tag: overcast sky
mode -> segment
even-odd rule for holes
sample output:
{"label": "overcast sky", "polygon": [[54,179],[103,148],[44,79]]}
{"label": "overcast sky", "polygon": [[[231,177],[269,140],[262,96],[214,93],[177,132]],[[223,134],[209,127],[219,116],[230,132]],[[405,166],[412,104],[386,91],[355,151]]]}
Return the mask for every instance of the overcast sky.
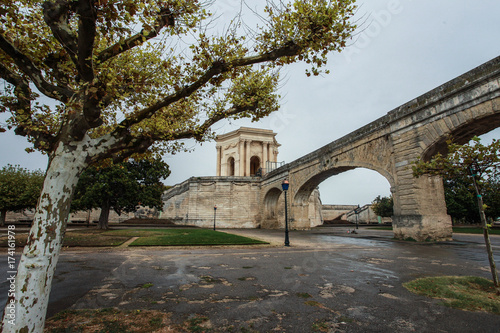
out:
{"label": "overcast sky", "polygon": [[[305,77],[303,65],[293,65],[283,72],[285,79],[281,88],[282,106],[280,111],[257,123],[242,120],[230,123],[226,121],[216,124],[214,128],[218,134],[230,132],[242,126],[264,128],[274,130],[281,145],[278,160],[290,162],[355,130],[384,115],[391,110],[495,57],[500,56],[500,0],[365,0],[356,2],[361,6],[356,17],[365,21],[364,29],[343,53],[332,55],[328,64],[331,74],[320,77]],[[320,185],[321,198],[324,204],[368,204],[378,195],[388,196],[390,192],[387,180],[376,172],[364,169],[356,169],[328,179]],[[192,176],[215,176],[216,152],[214,141],[199,146],[189,142],[190,146],[195,148],[194,152],[164,157],[173,172],[166,182],[170,185],[179,183]],[[9,133],[2,133],[0,137],[0,165],[17,164],[30,169],[46,168],[46,158],[37,153],[27,154],[22,151],[27,145],[24,140]],[[238,10],[237,1],[216,0],[216,8],[227,18]],[[500,136],[500,130],[489,133],[488,138]]]}

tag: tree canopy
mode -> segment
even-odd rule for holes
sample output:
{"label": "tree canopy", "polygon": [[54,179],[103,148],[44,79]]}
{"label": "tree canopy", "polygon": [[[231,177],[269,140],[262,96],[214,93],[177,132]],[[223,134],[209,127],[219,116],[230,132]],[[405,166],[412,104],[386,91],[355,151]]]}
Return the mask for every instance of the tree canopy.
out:
{"label": "tree canopy", "polygon": [[372,203],[372,208],[375,213],[379,216],[384,217],[392,217],[393,215],[393,201],[392,196],[390,197],[381,197],[380,195],[376,197]]}
{"label": "tree canopy", "polygon": [[263,11],[261,25],[251,30],[240,17],[230,22],[223,34],[209,25],[219,18],[212,15],[202,1],[172,0],[151,1],[119,0],[96,1],[86,0],[4,0],[0,13],[0,77],[8,83],[0,95],[0,112],[10,112],[6,127],[15,129],[16,134],[26,136],[36,148],[50,154],[60,141],[80,140],[85,136],[113,139],[106,150],[92,157],[92,162],[108,157],[118,160],[145,151],[155,143],[165,151],[175,151],[181,147],[172,140],[191,138],[201,141],[211,137],[210,126],[221,119],[249,117],[256,121],[277,109],[279,97],[276,91],[279,67],[298,61],[305,61],[312,66],[306,73],[317,75],[326,63],[328,51],[341,51],[355,27],[349,20],[355,8],[352,0],[334,1],[295,1],[278,5],[270,1]]}
{"label": "tree canopy", "polygon": [[27,169],[23,168],[18,165],[13,166],[9,164],[0,170],[0,223],[3,227],[5,223],[6,215],[7,211],[18,211],[31,208],[35,208],[42,189],[44,175],[41,170],[31,171]]}
{"label": "tree canopy", "polygon": [[165,189],[165,187],[161,180],[167,178],[170,172],[167,164],[158,158],[157,160],[142,160],[136,161],[132,160],[104,167],[99,167],[93,166],[84,171],[80,177],[72,204],[73,210],[86,210],[96,208],[101,208],[101,214],[99,220],[99,228],[104,229],[108,228],[109,211],[112,209],[119,214],[123,212],[132,212],[136,210],[139,205],[146,206],[162,210],[163,204],[161,197]]}

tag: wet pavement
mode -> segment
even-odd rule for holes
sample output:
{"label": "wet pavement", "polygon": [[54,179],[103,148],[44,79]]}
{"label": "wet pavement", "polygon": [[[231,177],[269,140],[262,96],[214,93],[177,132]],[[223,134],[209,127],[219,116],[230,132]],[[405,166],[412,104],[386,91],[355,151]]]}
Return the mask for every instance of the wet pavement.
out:
{"label": "wet pavement", "polygon": [[[181,323],[196,315],[204,318],[206,327],[211,327],[213,332],[431,332],[500,332],[500,316],[478,312],[469,312],[447,308],[435,300],[409,293],[401,284],[419,277],[442,275],[471,275],[491,278],[482,235],[454,235],[455,241],[436,244],[393,241],[391,231],[359,229],[357,234],[346,233],[353,228],[318,228],[311,231],[291,231],[290,236],[291,248],[283,247],[283,231],[271,230],[226,230],[230,232],[268,241],[271,245],[240,247],[187,247],[72,249],[64,251],[58,264],[49,304],[49,316],[68,308],[96,308],[117,307],[123,309],[153,309],[172,313],[173,322]],[[500,258],[500,236],[492,236],[496,258]],[[0,302],[4,305],[7,285],[3,278],[0,287]],[[0,256],[0,272],[7,271],[7,257],[4,252]]]}

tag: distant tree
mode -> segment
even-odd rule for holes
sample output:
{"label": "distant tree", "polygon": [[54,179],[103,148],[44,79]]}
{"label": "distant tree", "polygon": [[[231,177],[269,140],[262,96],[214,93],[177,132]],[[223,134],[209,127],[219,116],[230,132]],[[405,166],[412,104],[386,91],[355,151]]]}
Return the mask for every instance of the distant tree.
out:
{"label": "distant tree", "polygon": [[393,215],[393,200],[392,196],[388,197],[381,197],[380,195],[376,197],[372,203],[372,209],[378,216],[385,217],[392,217]]}
{"label": "distant tree", "polygon": [[155,160],[144,160],[136,161],[132,160],[104,167],[91,167],[84,171],[80,177],[72,204],[72,209],[77,210],[99,208],[101,209],[98,228],[103,229],[108,229],[109,215],[111,208],[117,213],[136,211],[138,205],[153,207],[162,210],[162,203],[161,196],[165,189],[165,187],[161,181],[169,176],[170,172],[168,165],[160,159]]}
{"label": "distant tree", "polygon": [[[448,213],[454,222],[471,223],[480,223],[481,221],[474,191],[468,179],[470,176],[464,177],[458,174],[457,176],[444,178],[445,199]],[[497,174],[492,176],[484,180],[483,187],[483,200],[486,205],[485,214],[488,219],[497,219],[500,215],[500,179]]]}
{"label": "distant tree", "polygon": [[9,164],[0,170],[0,223],[3,227],[5,224],[7,211],[19,211],[31,208],[35,208],[42,189],[44,175],[41,170],[34,171],[30,171],[17,165],[15,167]]}
{"label": "distant tree", "polygon": [[471,190],[468,179],[461,177],[453,177],[443,176],[443,181],[445,193],[445,197],[447,212],[452,218],[452,222],[473,223],[481,223],[475,196]]}
{"label": "distant tree", "polygon": [[493,220],[497,220],[500,216],[500,175],[497,175],[490,177],[487,186],[487,194],[485,200],[487,206],[485,212],[487,217]]}
{"label": "distant tree", "polygon": [[500,141],[493,140],[491,144],[487,146],[482,145],[479,138],[475,137],[468,143],[463,145],[454,144],[451,140],[448,140],[448,154],[445,156],[439,153],[429,161],[417,160],[413,166],[413,176],[418,177],[424,174],[438,175],[443,177],[467,180],[471,192],[476,195],[478,210],[481,222],[492,275],[494,284],[498,295],[500,295],[500,284],[489,236],[488,227],[485,213],[486,205],[484,204],[483,197],[489,179],[493,179],[498,177],[500,169]]}

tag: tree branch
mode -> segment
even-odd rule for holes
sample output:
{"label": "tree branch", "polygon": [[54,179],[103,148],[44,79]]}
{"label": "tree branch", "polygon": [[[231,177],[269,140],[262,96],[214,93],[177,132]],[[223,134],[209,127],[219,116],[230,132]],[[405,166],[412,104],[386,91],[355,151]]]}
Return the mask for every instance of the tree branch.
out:
{"label": "tree branch", "polygon": [[97,11],[94,5],[94,0],[79,0],[78,3],[77,12],[79,15],[78,48],[78,70],[82,79],[88,82],[92,81],[94,77],[92,54],[94,47],[94,42],[96,34],[96,29]]}
{"label": "tree branch", "polygon": [[155,37],[159,34],[160,30],[166,26],[175,26],[175,20],[174,15],[168,8],[164,8],[158,13],[158,17],[155,22],[152,28],[143,27],[143,29],[137,34],[115,44],[102,51],[97,58],[97,63],[102,63],[112,58],[137,46],[142,44],[146,41]]}
{"label": "tree branch", "polygon": [[124,136],[116,140],[112,134],[108,134],[96,140],[100,141],[97,145],[97,150],[101,152],[92,157],[88,162],[92,164],[96,163],[108,158],[112,158],[115,163],[123,161],[135,153],[141,152],[145,152],[154,142],[152,138],[137,138],[130,135]]}
{"label": "tree branch", "polygon": [[[222,112],[218,112],[213,116],[208,119],[196,128],[195,129],[178,132],[174,132],[173,134],[169,136],[169,140],[177,140],[181,139],[194,138],[199,141],[201,141],[203,137],[210,127],[217,122],[221,120],[229,117],[246,111],[250,111],[254,109],[253,107],[239,107],[233,106],[233,107]],[[162,140],[162,137],[154,137],[155,140]]]}
{"label": "tree branch", "polygon": [[50,53],[43,61],[43,63],[52,70],[54,78],[57,82],[57,86],[68,86],[71,80],[68,74],[60,70],[60,65],[64,64],[70,58],[67,54],[57,53]]}
{"label": "tree branch", "polygon": [[47,1],[43,3],[42,8],[43,8],[44,20],[50,28],[54,36],[60,43],[69,55],[75,65],[78,64],[77,56],[78,50],[76,40],[78,39],[69,26],[69,12],[74,9],[75,1],[56,0],[55,2]]}
{"label": "tree branch", "polygon": [[29,58],[18,50],[0,33],[0,49],[13,59],[14,64],[26,75],[30,78],[40,92],[51,98],[58,100],[64,103],[68,101],[73,94],[73,91],[59,86],[56,86],[45,81],[41,72]]}
{"label": "tree branch", "polygon": [[232,61],[227,63],[223,61],[219,60],[213,62],[211,67],[196,81],[180,90],[166,97],[162,100],[140,111],[136,114],[122,121],[118,126],[116,132],[125,130],[145,119],[150,118],[155,112],[176,102],[184,98],[188,97],[208,82],[212,78],[218,75],[226,72],[233,68],[247,66],[259,63],[276,60],[276,59],[287,56],[293,56],[299,54],[302,49],[293,42],[289,42],[282,47],[276,50],[260,55],[238,59]]}
{"label": "tree branch", "polygon": [[36,148],[45,151],[51,151],[55,138],[51,135],[43,131],[34,129],[32,125],[33,123],[31,105],[31,90],[29,86],[29,83],[20,76],[7,69],[4,65],[0,63],[0,77],[4,79],[15,87],[14,92],[17,99],[17,103],[14,103],[10,108],[16,120],[17,124],[15,131],[16,134],[22,136],[28,136],[34,138]]}

